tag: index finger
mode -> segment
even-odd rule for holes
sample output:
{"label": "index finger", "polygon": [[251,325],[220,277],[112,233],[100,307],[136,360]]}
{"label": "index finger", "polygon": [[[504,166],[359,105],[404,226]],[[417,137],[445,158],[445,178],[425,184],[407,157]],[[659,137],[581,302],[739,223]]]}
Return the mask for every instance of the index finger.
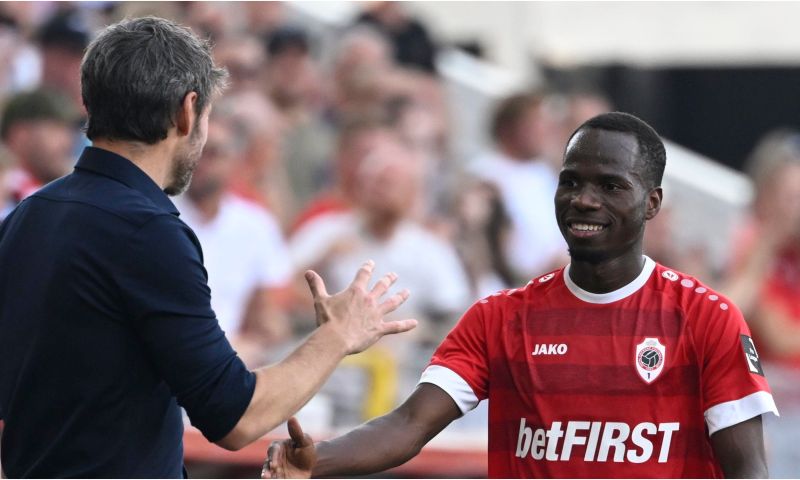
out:
{"label": "index finger", "polygon": [[354,279],[352,286],[359,287],[366,290],[373,271],[374,265],[374,260],[367,260],[358,270]]}

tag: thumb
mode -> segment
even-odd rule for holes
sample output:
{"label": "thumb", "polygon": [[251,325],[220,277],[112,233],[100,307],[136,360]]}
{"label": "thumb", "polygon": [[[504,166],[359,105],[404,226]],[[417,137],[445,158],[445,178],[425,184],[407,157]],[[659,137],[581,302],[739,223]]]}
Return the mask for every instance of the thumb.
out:
{"label": "thumb", "polygon": [[287,425],[289,434],[294,444],[295,448],[302,448],[310,445],[313,443],[310,436],[305,435],[296,417],[292,417],[288,420]]}
{"label": "thumb", "polygon": [[312,270],[305,271],[305,278],[308,284],[312,294],[315,300],[319,298],[327,297],[328,295],[326,288],[322,279],[316,272]]}

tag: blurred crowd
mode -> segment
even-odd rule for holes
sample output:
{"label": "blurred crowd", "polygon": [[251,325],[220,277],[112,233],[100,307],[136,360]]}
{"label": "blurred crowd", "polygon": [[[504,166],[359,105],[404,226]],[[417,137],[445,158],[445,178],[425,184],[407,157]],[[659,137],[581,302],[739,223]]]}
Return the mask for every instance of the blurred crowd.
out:
{"label": "blurred crowd", "polygon": [[[553,215],[553,199],[562,152],[569,134],[586,119],[614,108],[599,91],[545,89],[521,91],[499,100],[486,124],[490,145],[472,158],[457,158],[449,149],[448,100],[434,61],[440,46],[422,21],[397,2],[365,2],[351,24],[337,32],[334,44],[324,43],[305,25],[291,20],[287,5],[275,2],[77,3],[0,3],[0,220],[19,202],[43,185],[69,172],[88,141],[81,130],[84,121],[79,70],[83,52],[98,29],[125,16],[154,14],[181,22],[215,43],[214,58],[230,72],[230,87],[213,107],[206,146],[189,191],[175,199],[183,220],[193,228],[202,244],[214,307],[224,331],[250,367],[276,360],[314,326],[313,307],[302,274],[309,267],[320,272],[332,292],[346,286],[362,260],[373,258],[381,272],[398,272],[398,288],[409,288],[412,297],[395,315],[420,319],[420,329],[401,337],[384,339],[372,350],[347,360],[309,409],[322,430],[343,427],[389,410],[409,393],[434,348],[472,302],[499,289],[523,284],[533,277],[564,265],[569,259]],[[657,260],[703,278],[730,295],[743,310],[757,339],[762,357],[775,367],[776,396],[779,406],[800,405],[800,394],[790,379],[800,365],[800,131],[782,130],[772,133],[753,149],[748,171],[758,192],[748,217],[739,224],[724,272],[712,269],[701,253],[677,250],[668,208],[648,229],[646,252]]]}

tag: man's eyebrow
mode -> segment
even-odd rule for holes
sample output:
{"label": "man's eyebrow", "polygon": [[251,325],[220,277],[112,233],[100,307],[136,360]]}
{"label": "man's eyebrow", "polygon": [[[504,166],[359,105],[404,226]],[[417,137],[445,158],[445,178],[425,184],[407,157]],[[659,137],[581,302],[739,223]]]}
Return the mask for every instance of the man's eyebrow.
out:
{"label": "man's eyebrow", "polygon": [[[631,182],[625,177],[621,175],[617,174],[602,174],[598,177],[604,181],[612,181],[620,183],[631,184]],[[634,171],[630,173],[634,176]]]}

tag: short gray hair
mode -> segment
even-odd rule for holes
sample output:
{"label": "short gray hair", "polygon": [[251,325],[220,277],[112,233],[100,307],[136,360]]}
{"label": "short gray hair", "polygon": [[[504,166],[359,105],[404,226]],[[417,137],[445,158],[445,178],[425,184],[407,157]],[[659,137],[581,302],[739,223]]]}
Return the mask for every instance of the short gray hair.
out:
{"label": "short gray hair", "polygon": [[211,56],[211,43],[197,37],[188,28],[158,17],[143,17],[123,20],[104,29],[88,47],[81,66],[81,86],[83,102],[88,113],[86,132],[89,139],[103,138],[117,140],[139,141],[148,144],[154,144],[166,138],[186,95],[193,91],[197,93],[196,109],[199,116],[216,95],[225,88],[227,77],[226,70],[215,65]]}

